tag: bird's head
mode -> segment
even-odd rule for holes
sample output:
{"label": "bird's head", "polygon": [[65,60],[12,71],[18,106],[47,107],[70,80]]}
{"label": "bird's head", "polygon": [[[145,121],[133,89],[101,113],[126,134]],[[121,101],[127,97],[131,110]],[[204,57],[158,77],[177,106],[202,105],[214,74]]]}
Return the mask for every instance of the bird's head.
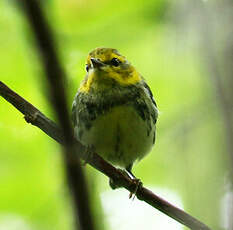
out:
{"label": "bird's head", "polygon": [[111,87],[111,85],[117,84],[123,86],[127,86],[133,84],[135,84],[141,80],[141,76],[135,69],[127,60],[126,58],[119,53],[116,49],[108,48],[97,48],[90,52],[87,58],[86,67],[87,75],[80,87],[80,91],[85,92],[89,92],[90,89],[102,89],[107,87]]}

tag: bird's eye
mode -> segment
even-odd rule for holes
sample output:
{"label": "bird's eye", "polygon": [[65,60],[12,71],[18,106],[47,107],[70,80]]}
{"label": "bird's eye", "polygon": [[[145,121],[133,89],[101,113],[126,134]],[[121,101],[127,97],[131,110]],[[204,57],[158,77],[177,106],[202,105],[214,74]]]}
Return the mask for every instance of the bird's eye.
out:
{"label": "bird's eye", "polygon": [[119,59],[115,58],[114,57],[111,61],[111,63],[112,65],[117,67],[118,66],[119,66],[121,62],[120,61]]}
{"label": "bird's eye", "polygon": [[88,72],[89,71],[89,67],[87,63],[86,65],[86,71]]}

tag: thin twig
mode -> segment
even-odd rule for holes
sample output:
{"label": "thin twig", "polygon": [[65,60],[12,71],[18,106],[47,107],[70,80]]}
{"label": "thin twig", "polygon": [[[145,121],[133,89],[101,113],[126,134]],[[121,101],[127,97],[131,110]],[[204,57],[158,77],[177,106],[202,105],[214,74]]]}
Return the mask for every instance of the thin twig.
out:
{"label": "thin twig", "polygon": [[[54,41],[52,32],[46,20],[38,0],[22,0],[22,8],[34,34],[36,43],[40,54],[42,64],[46,73],[46,75],[50,96],[49,98],[56,113],[61,129],[64,142],[64,149],[63,154],[67,178],[74,202],[76,226],[76,229],[87,230],[94,230],[93,219],[90,206],[88,192],[85,178],[80,165],[79,159],[76,159],[75,164],[73,161],[75,153],[73,134],[72,127],[69,117],[68,108],[66,100],[66,95],[64,86],[66,78],[65,73],[59,61],[58,55],[56,51],[55,41]],[[26,116],[27,120],[28,116]]]}
{"label": "thin twig", "polygon": [[[0,82],[0,95],[19,110],[22,113],[27,117],[34,119],[26,119],[27,122],[29,122],[38,127],[48,135],[54,139],[58,142],[62,144],[62,135],[60,129],[53,124],[55,123],[51,121],[37,109],[32,105],[13,91],[7,87],[4,83]],[[137,190],[137,198],[145,202],[184,225],[194,230],[210,230],[210,228],[195,218],[156,195],[146,188],[142,187]],[[119,187],[123,187],[129,191],[134,193],[136,186],[134,182],[120,171],[101,158],[100,156],[95,153],[89,155],[88,160],[85,156],[85,147],[80,144],[77,140],[74,140],[77,152],[77,156],[85,160],[89,164],[113,180],[115,184]]]}

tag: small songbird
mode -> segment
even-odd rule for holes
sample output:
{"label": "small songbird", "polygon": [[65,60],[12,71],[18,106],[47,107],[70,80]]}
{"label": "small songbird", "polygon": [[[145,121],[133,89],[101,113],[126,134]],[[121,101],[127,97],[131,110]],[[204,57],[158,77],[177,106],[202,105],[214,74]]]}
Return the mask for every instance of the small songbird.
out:
{"label": "small songbird", "polygon": [[150,89],[143,78],[129,61],[115,49],[109,48],[96,48],[88,54],[86,65],[86,69],[87,73],[79,88],[74,100],[72,108],[72,118],[74,126],[74,132],[77,139],[84,145],[92,149],[107,161],[126,170],[128,174],[135,178],[131,171],[135,161],[143,158],[152,148],[155,143],[156,135],[156,123],[158,115],[157,106]]}

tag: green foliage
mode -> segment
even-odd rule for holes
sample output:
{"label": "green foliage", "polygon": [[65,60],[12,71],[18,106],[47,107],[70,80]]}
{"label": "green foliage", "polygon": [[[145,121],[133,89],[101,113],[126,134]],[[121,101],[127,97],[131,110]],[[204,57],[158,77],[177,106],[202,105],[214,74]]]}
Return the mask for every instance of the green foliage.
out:
{"label": "green foliage", "polygon": [[[68,76],[68,98],[70,107],[79,83],[85,75],[85,59],[89,51],[96,47],[102,46],[116,48],[131,61],[145,78],[151,87],[159,107],[160,113],[156,145],[152,152],[133,169],[135,173],[146,185],[161,187],[176,192],[180,197],[183,203],[184,209],[210,226],[219,226],[220,218],[220,201],[224,191],[223,184],[224,175],[226,170],[226,158],[225,133],[222,123],[219,108],[212,89],[207,77],[207,73],[203,71],[196,45],[189,36],[185,37],[188,41],[185,45],[175,26],[167,15],[172,11],[172,1],[153,0],[147,1],[131,0],[111,1],[103,0],[99,1],[93,0],[84,1],[72,0],[53,0],[48,3],[44,2],[44,7],[50,24],[53,28],[59,52]],[[67,230],[72,228],[72,208],[69,192],[66,186],[59,146],[37,128],[25,123],[21,115],[9,104],[0,97],[0,182],[0,229],[9,229],[2,223],[9,218],[11,223],[18,218],[26,222],[28,227],[19,227],[14,229],[32,229]],[[6,0],[0,2],[1,15],[0,20],[0,72],[1,80],[53,119],[53,114],[46,100],[46,86],[45,81],[30,29],[15,3]],[[110,221],[105,218],[101,220],[102,213],[99,195],[109,189],[107,179],[88,166],[86,172],[91,188],[91,201],[95,212],[94,217],[101,223]],[[118,193],[114,190],[113,197]]]}

